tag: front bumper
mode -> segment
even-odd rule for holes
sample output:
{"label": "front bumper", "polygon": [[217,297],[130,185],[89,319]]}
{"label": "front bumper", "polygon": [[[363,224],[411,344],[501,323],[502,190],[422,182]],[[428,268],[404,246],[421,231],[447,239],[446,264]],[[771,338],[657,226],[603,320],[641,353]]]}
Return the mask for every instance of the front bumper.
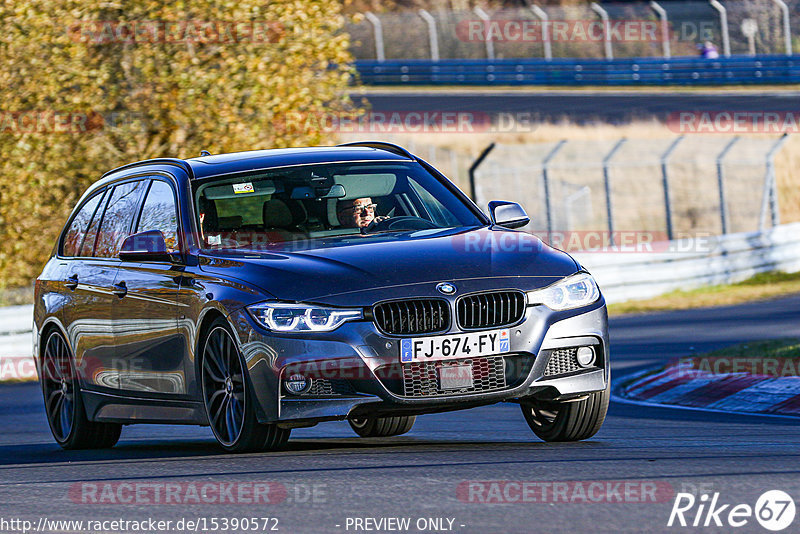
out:
{"label": "front bumper", "polygon": [[[229,318],[239,340],[249,371],[249,379],[257,399],[258,417],[261,422],[309,422],[340,419],[358,415],[407,415],[445,411],[526,398],[567,399],[606,389],[610,381],[607,316],[603,299],[588,307],[564,312],[555,312],[543,306],[527,307],[523,321],[510,328],[510,353],[501,358],[505,379],[491,384],[487,390],[464,393],[408,396],[401,385],[404,371],[399,363],[400,337],[382,334],[368,321],[347,323],[333,332],[321,334],[279,335],[267,333],[256,324],[245,310],[234,312]],[[553,351],[588,345],[594,346],[597,360],[590,368],[547,366]],[[298,371],[324,386],[300,396],[288,395],[281,387],[282,377]]]}

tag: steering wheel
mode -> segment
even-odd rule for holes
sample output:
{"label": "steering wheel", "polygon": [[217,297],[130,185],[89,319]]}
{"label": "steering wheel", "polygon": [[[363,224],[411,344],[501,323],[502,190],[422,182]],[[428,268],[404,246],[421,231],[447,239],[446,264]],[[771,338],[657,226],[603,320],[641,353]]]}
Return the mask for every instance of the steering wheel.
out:
{"label": "steering wheel", "polygon": [[406,230],[421,230],[439,228],[437,225],[426,219],[415,216],[401,216],[397,217],[388,218],[378,221],[375,220],[362,230],[363,233],[397,230],[403,229]]}

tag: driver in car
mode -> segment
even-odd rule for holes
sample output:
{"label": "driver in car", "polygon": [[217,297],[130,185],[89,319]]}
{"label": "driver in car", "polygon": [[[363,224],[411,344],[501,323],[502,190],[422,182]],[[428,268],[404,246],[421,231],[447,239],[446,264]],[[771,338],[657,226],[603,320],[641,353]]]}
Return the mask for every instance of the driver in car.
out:
{"label": "driver in car", "polygon": [[344,227],[349,228],[365,228],[374,222],[379,222],[388,218],[385,216],[375,216],[375,211],[376,205],[370,197],[366,197],[356,199],[339,201],[337,205],[337,215],[339,223]]}

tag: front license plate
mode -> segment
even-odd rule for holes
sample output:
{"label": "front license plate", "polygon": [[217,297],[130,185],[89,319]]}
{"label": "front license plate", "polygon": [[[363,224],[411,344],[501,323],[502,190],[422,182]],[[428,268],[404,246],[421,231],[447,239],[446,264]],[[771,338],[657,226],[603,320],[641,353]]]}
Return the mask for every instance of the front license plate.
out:
{"label": "front license plate", "polygon": [[509,329],[498,330],[402,339],[401,344],[401,363],[458,359],[502,354],[510,351],[509,342]]}
{"label": "front license plate", "polygon": [[456,390],[473,387],[473,368],[471,364],[463,365],[458,365],[443,363],[438,367],[439,377],[439,385],[441,390]]}

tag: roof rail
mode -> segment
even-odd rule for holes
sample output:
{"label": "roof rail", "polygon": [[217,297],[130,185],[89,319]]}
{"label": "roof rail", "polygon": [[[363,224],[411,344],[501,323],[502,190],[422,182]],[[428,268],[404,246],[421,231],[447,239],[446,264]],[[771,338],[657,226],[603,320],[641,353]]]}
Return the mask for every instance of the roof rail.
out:
{"label": "roof rail", "polygon": [[108,171],[101,176],[105,177],[112,174],[129,168],[152,164],[159,164],[172,165],[180,167],[185,171],[186,171],[190,178],[194,177],[191,166],[184,160],[176,158],[154,158],[124,165]]}
{"label": "roof rail", "polygon": [[336,145],[342,147],[350,146],[361,147],[368,147],[387,151],[414,160],[418,159],[404,148],[398,145],[381,141],[359,141]]}

